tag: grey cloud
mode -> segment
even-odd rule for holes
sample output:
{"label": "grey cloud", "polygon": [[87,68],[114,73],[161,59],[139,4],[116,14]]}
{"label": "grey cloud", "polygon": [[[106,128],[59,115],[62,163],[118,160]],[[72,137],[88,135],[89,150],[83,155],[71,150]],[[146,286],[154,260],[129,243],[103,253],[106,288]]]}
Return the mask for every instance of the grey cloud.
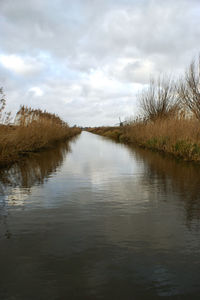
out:
{"label": "grey cloud", "polygon": [[[39,107],[61,114],[64,119],[72,123],[77,123],[86,125],[105,124],[113,124],[120,114],[123,118],[130,113],[136,113],[139,105],[135,99],[136,90],[148,82],[150,75],[165,72],[180,74],[193,56],[198,54],[199,50],[200,26],[200,2],[196,0],[168,0],[164,1],[156,0],[60,0],[51,1],[45,0],[21,0],[17,1],[9,0],[0,0],[0,55],[14,55],[23,59],[25,63],[32,62],[32,71],[18,74],[12,70],[8,70],[0,62],[0,85],[4,85],[9,101],[9,107],[15,108],[18,104],[25,104]],[[41,96],[28,92],[33,88],[40,88],[44,92]],[[94,80],[91,74],[101,73],[104,78]]]}
{"label": "grey cloud", "polygon": [[118,2],[114,6],[114,1],[54,1],[50,2],[45,0],[41,1],[28,1],[20,0],[17,5],[13,5],[13,1],[9,0],[1,1],[1,11],[3,16],[1,28],[5,28],[6,34],[1,35],[1,45],[4,45],[4,49],[12,53],[14,48],[16,52],[25,52],[34,53],[41,50],[74,60],[78,64],[84,65],[90,67],[89,60],[93,61],[92,65],[95,65],[95,61],[102,61],[111,60],[118,56],[123,56],[128,52],[135,56],[145,56],[150,58],[156,60],[155,54],[161,54],[166,55],[170,58],[178,54],[183,55],[188,49],[194,49],[197,45],[196,39],[200,33],[198,16],[199,4],[197,1],[188,1],[184,0],[172,1],[143,1],[143,6],[134,1]]}

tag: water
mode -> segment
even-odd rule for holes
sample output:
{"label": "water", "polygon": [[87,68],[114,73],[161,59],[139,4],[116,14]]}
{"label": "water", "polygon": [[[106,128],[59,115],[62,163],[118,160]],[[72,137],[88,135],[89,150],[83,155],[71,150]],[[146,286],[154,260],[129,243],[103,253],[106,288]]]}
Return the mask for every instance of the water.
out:
{"label": "water", "polygon": [[61,145],[54,149],[36,154],[11,168],[1,171],[0,222],[0,300],[16,300],[109,299],[200,299],[200,167],[188,163],[178,162],[171,158],[164,157],[159,154],[115,143],[102,137],[85,132],[69,145]]}

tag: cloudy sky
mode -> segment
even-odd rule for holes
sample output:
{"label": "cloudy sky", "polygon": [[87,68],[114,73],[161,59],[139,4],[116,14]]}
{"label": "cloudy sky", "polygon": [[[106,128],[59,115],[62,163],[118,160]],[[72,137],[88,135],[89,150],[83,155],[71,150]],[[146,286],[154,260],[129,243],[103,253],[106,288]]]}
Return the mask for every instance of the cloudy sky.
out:
{"label": "cloudy sky", "polygon": [[180,74],[185,68],[193,57],[200,52],[200,0],[194,0],[53,0],[0,0],[0,86],[3,86],[7,99],[8,109],[14,112],[22,104],[37,108],[41,108],[58,114],[71,125],[77,124],[82,126],[111,125],[117,123],[119,116],[123,119],[138,113],[137,95],[139,90],[147,84],[151,75],[157,75],[161,73],[170,73]]}

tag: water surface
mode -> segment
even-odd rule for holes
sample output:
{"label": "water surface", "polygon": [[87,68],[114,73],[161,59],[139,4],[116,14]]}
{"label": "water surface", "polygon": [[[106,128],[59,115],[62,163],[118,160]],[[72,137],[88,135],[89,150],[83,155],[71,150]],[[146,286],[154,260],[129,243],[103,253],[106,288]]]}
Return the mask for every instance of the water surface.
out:
{"label": "water surface", "polygon": [[6,170],[1,170],[0,205],[0,300],[28,300],[97,299],[199,299],[200,289],[200,167],[188,163],[180,162],[168,157],[164,157],[159,154],[118,144],[99,136],[84,132],[69,145],[63,144],[54,149],[34,155]]}

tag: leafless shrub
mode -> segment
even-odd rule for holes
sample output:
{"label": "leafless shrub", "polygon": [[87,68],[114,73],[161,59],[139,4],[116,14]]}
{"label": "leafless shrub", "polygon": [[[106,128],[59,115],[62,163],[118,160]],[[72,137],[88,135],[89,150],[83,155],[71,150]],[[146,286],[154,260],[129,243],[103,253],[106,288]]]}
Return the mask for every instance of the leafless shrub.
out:
{"label": "leafless shrub", "polygon": [[154,121],[158,119],[164,119],[174,117],[177,115],[180,108],[180,104],[177,97],[176,92],[175,83],[168,77],[164,78],[159,77],[157,80],[151,79],[150,83],[148,88],[143,90],[139,96],[141,109],[142,109],[142,113],[144,117],[144,120],[148,121],[149,120]]}
{"label": "leafless shrub", "polygon": [[191,112],[195,115],[198,120],[200,120],[200,56],[199,56],[198,60],[193,59],[185,73],[185,77],[184,78],[180,80],[178,87],[177,85],[177,90],[179,98],[183,105],[185,105],[189,110]]}

